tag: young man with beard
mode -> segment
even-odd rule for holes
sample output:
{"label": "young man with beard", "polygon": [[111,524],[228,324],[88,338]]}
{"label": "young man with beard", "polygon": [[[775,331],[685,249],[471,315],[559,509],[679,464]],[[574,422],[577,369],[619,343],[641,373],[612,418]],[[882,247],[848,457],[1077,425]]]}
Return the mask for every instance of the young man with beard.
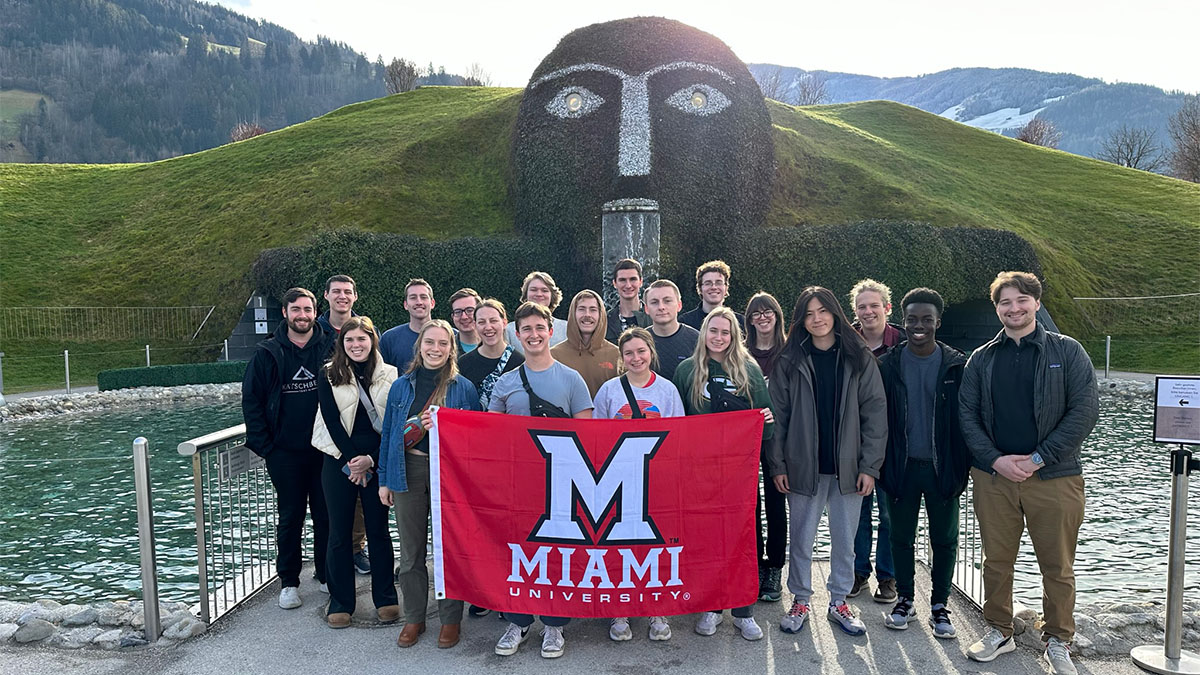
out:
{"label": "young man with beard", "polygon": [[[553,318],[548,307],[535,302],[525,302],[517,309],[514,322],[524,347],[525,363],[516,370],[500,377],[495,386],[488,407],[488,411],[516,415],[531,415],[532,402],[526,387],[538,398],[558,408],[561,415],[582,419],[592,418],[593,403],[583,378],[574,370],[556,361],[550,347],[553,330]],[[504,613],[510,623],[495,647],[495,653],[502,656],[514,655],[526,639],[534,617],[529,614]],[[563,631],[570,618],[541,616],[544,627],[541,655],[545,658],[559,658],[564,652],[565,642]]]}
{"label": "young man with beard", "polygon": [[632,327],[648,327],[652,324],[649,316],[643,311],[640,293],[642,286],[642,267],[635,259],[624,259],[615,264],[613,286],[617,291],[619,300],[617,306],[608,312],[605,339],[615,344],[625,329]]}
{"label": "young man with beard", "polygon": [[891,629],[904,630],[915,616],[914,599],[915,542],[922,500],[925,506],[932,552],[930,612],[929,622],[937,638],[956,638],[947,606],[957,551],[959,531],[959,497],[965,489],[970,462],[958,417],[959,389],[967,356],[935,339],[944,309],[944,299],[933,289],[919,288],[909,291],[900,303],[906,340],[892,349],[881,359],[879,366],[887,397],[888,441],[879,485],[889,497],[890,540],[897,581],[898,600],[884,624]]}
{"label": "young man with beard", "polygon": [[325,591],[325,565],[328,534],[328,517],[321,480],[324,454],[312,446],[311,439],[318,406],[317,380],[331,346],[332,336],[316,324],[316,297],[304,288],[291,288],[283,296],[283,320],[271,338],[260,342],[246,369],[243,385],[242,406],[246,429],[246,446],[264,459],[277,496],[278,514],[277,539],[277,570],[281,583],[279,606],[284,609],[294,609],[302,604],[298,590],[302,565],[302,550],[305,510],[309,511],[313,522],[315,578]]}
{"label": "young man with beard", "polygon": [[1042,576],[1044,621],[1042,637],[1047,643],[1045,657],[1053,673],[1075,673],[1068,647],[1074,636],[1075,575],[1073,565],[1085,501],[1080,449],[1098,419],[1098,391],[1092,363],[1081,345],[1070,337],[1047,331],[1035,320],[1043,287],[1037,277],[1027,272],[1001,272],[991,284],[990,295],[1004,328],[994,339],[975,350],[966,364],[960,396],[960,424],[972,457],[973,496],[984,552],[984,620],[991,626],[983,638],[968,648],[967,657],[983,663],[1014,650],[1012,596],[1014,567],[1022,533],[1027,527]]}
{"label": "young man with beard", "polygon": [[658,375],[671,380],[679,363],[692,356],[695,346],[699,339],[699,330],[679,322],[678,315],[681,304],[680,292],[677,286],[669,280],[659,279],[652,283],[646,293],[645,301],[647,311],[652,321],[651,330],[659,360]]}
{"label": "young man with beard", "polygon": [[[877,587],[872,599],[880,603],[895,602],[897,595],[890,540],[890,523],[887,498],[877,491],[863,498],[855,544],[855,582],[849,597],[856,597],[865,589],[869,592],[869,578],[872,572],[871,557],[874,536],[873,517],[874,504],[878,502],[879,512],[878,541],[875,547],[876,558],[875,571]],[[892,309],[890,290],[886,285],[869,278],[856,283],[849,294],[856,319],[851,325],[861,335],[874,356],[880,357],[901,341],[901,329],[887,321]]]}
{"label": "young man with beard", "polygon": [[451,310],[451,320],[457,332],[456,337],[456,345],[459,358],[476,349],[480,342],[474,316],[477,305],[481,299],[478,293],[473,288],[463,288],[451,295],[449,299]]}
{"label": "young man with beard", "polygon": [[[723,260],[713,260],[701,264],[696,271],[696,290],[701,299],[700,304],[692,310],[680,314],[678,318],[679,322],[698,330],[706,316],[715,308],[723,305],[729,294],[731,268]],[[734,311],[740,330],[745,331],[745,316]]]}
{"label": "young man with beard", "polygon": [[430,318],[435,302],[431,285],[422,278],[413,278],[406,284],[404,306],[410,317],[409,322],[394,327],[384,332],[380,339],[379,348],[385,362],[396,367],[400,373],[405,372],[413,358],[417,337],[421,329]]}
{"label": "young man with beard", "polygon": [[594,397],[602,384],[617,375],[617,363],[620,357],[617,347],[603,338],[607,329],[607,318],[602,299],[594,290],[583,290],[576,294],[570,305],[566,341],[552,347],[551,352],[556,360],[579,372],[587,385],[590,396]]}

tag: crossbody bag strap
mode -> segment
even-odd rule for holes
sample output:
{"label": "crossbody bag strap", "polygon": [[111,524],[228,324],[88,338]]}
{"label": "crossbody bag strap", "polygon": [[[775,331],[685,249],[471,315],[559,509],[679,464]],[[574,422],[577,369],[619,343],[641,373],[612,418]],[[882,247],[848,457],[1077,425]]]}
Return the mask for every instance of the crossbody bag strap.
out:
{"label": "crossbody bag strap", "polygon": [[643,419],[646,417],[638,404],[628,380],[627,374],[622,374],[619,379],[631,410],[632,419]]}
{"label": "crossbody bag strap", "polygon": [[372,426],[377,433],[382,433],[382,421],[379,416],[376,409],[367,392],[356,376],[355,380],[357,387],[359,400],[365,409]]}

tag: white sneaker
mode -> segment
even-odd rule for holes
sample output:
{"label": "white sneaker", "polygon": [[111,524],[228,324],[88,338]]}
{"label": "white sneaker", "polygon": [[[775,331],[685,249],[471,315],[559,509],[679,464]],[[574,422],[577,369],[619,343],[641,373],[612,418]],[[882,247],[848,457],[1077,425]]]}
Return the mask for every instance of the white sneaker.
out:
{"label": "white sneaker", "polygon": [[717,626],[723,621],[723,616],[721,612],[703,612],[695,625],[695,632],[698,634],[708,636],[715,634]]}
{"label": "white sneaker", "polygon": [[753,617],[735,617],[733,621],[735,627],[739,629],[743,638],[750,641],[756,641],[762,639],[764,635],[762,630]]}
{"label": "white sneaker", "polygon": [[541,651],[541,657],[549,659],[557,658],[563,655],[565,647],[565,640],[562,627],[549,626],[545,626],[543,630],[543,639]]}
{"label": "white sneaker", "polygon": [[1057,638],[1053,637],[1049,637],[1044,657],[1051,671],[1054,675],[1076,675],[1077,671],[1070,658],[1070,653],[1068,645]]}
{"label": "white sneaker", "polygon": [[665,616],[655,616],[650,618],[648,636],[651,641],[663,641],[668,640],[672,637],[671,628]]}
{"label": "white sneaker", "polygon": [[522,628],[510,622],[505,632],[498,641],[494,650],[497,655],[506,656],[510,656],[514,654],[518,651],[520,646],[528,637],[529,631],[528,627]]}
{"label": "white sneaker", "polygon": [[1016,647],[1013,636],[1004,636],[997,628],[989,628],[982,638],[967,649],[968,658],[980,662],[990,662],[1000,655],[1014,651]]}
{"label": "white sneaker", "polygon": [[609,634],[610,639],[614,641],[624,641],[632,639],[632,633],[628,617],[619,617],[611,619]]}
{"label": "white sneaker", "polygon": [[281,589],[278,604],[283,609],[294,609],[300,607],[302,603],[297,587],[285,587]]}

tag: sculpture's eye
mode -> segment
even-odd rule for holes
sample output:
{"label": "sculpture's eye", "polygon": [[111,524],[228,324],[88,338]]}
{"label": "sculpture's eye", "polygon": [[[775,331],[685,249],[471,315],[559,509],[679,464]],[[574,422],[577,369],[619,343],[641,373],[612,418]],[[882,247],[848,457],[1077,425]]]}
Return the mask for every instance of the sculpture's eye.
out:
{"label": "sculpture's eye", "polygon": [[561,118],[577,118],[589,114],[604,103],[604,99],[598,95],[583,87],[567,87],[562,90],[547,103],[546,110],[550,113]]}
{"label": "sculpture's eye", "polygon": [[729,106],[732,102],[723,93],[711,86],[704,84],[696,84],[679,90],[666,99],[666,103],[685,113],[701,116],[709,116],[720,112]]}

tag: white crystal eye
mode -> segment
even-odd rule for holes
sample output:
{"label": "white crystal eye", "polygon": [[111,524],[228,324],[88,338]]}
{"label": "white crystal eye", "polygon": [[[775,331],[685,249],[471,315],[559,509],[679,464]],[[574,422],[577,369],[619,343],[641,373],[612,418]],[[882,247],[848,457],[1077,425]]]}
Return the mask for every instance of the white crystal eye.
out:
{"label": "white crystal eye", "polygon": [[561,118],[577,118],[589,114],[605,102],[603,98],[587,89],[582,87],[567,87],[554,96],[546,105],[546,110],[551,114]]}
{"label": "white crystal eye", "polygon": [[696,84],[679,90],[666,99],[667,104],[685,113],[701,116],[708,116],[721,112],[731,104],[731,100],[721,92],[713,87],[705,84]]}

